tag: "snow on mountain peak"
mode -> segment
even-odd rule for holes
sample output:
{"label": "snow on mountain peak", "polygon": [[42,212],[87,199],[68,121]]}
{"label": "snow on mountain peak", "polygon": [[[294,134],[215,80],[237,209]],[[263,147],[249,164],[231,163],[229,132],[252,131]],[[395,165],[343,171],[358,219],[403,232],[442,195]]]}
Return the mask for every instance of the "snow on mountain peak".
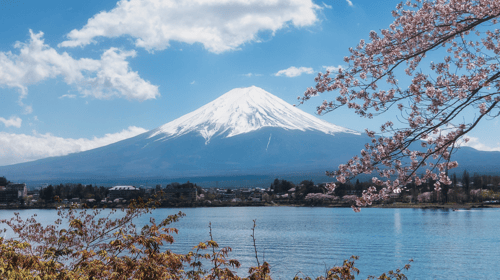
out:
{"label": "snow on mountain peak", "polygon": [[332,135],[340,132],[358,134],[358,132],[329,123],[303,111],[289,104],[283,100],[260,88],[255,86],[244,88],[236,88],[224,94],[218,98],[196,110],[170,122],[152,131],[149,138],[159,135],[164,135],[159,139],[168,139],[177,137],[192,132],[197,132],[205,139],[207,144],[213,136],[222,135],[229,137],[257,130],[264,127],[278,127],[289,130],[302,130],[300,131],[313,130],[319,131]]}

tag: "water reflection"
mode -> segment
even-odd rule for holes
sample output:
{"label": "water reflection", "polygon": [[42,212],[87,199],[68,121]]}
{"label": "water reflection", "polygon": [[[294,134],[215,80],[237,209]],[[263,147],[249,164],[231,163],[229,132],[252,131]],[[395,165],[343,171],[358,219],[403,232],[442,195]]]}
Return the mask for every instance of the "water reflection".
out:
{"label": "water reflection", "polygon": [[[231,208],[158,209],[152,215],[155,219],[159,220],[180,210],[188,215],[173,225],[180,230],[174,244],[165,248],[180,253],[185,253],[198,243],[209,239],[208,222],[212,223],[214,239],[222,246],[229,246],[234,249],[230,257],[239,259],[243,265],[239,272],[245,274],[249,267],[256,263],[250,236],[253,218],[257,220],[256,237],[259,257],[270,262],[273,273],[273,279],[292,279],[299,271],[308,276],[324,275],[325,268],[340,264],[352,255],[361,256],[356,266],[361,270],[360,279],[364,279],[370,274],[379,276],[382,272],[402,267],[412,257],[415,261],[407,275],[411,279],[497,279],[500,274],[500,234],[500,209],[456,211],[422,209],[362,209],[361,213],[355,213],[350,209],[332,208],[262,207]],[[25,217],[38,212],[41,223],[52,223],[56,218],[56,210],[25,210],[20,213]],[[9,218],[15,211],[1,210],[0,218]],[[146,224],[150,218],[146,217],[138,222]]]}
{"label": "water reflection", "polygon": [[394,256],[396,259],[400,259],[402,255],[401,256],[402,242],[402,225],[401,220],[400,209],[395,209],[394,214],[394,233],[395,231],[394,244],[395,248],[394,249]]}

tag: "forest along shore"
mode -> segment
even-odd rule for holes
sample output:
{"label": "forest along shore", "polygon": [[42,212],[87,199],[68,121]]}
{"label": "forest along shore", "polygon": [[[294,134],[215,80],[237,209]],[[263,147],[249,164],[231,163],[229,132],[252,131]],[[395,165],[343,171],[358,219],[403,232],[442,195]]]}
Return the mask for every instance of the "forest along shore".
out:
{"label": "forest along shore", "polygon": [[[9,182],[5,177],[0,177],[0,209],[47,209],[77,207],[118,208],[127,206],[131,200],[141,199],[146,200],[152,199],[158,202],[158,207],[167,208],[211,207],[284,206],[311,207],[350,207],[356,204],[357,199],[373,184],[369,182],[360,182],[339,184],[332,192],[325,183],[315,183],[310,180],[304,180],[298,184],[285,180],[276,179],[266,188],[259,187],[233,188],[202,187],[188,181],[184,183],[169,183],[165,185],[159,184],[155,186],[138,186],[124,185],[109,187],[69,183],[56,185],[50,185],[35,189],[28,190],[26,184]],[[466,170],[459,180],[453,173],[451,185],[443,185],[439,191],[435,190],[433,181],[429,180],[419,185],[411,184],[397,192],[391,193],[384,199],[376,201],[369,207],[388,208],[424,208],[463,209],[500,207],[500,176],[480,175],[469,176]]]}
{"label": "forest along shore", "polygon": [[[234,202],[222,201],[220,202],[214,202],[210,204],[200,203],[163,203],[157,208],[189,208],[212,207],[298,207],[312,207],[335,208],[351,208],[350,204],[341,203],[333,204],[312,204],[278,203],[248,202]],[[437,203],[399,203],[386,204],[375,204],[365,208],[403,208],[426,209],[462,210],[466,210],[482,208],[500,208],[500,202],[472,203],[457,204],[449,203],[445,204]],[[56,203],[47,203],[49,204],[33,205],[26,205],[0,204],[0,210],[6,210],[41,209],[55,209],[75,207],[78,208],[123,208],[128,206],[128,204],[122,203],[99,204],[75,203],[70,204]]]}

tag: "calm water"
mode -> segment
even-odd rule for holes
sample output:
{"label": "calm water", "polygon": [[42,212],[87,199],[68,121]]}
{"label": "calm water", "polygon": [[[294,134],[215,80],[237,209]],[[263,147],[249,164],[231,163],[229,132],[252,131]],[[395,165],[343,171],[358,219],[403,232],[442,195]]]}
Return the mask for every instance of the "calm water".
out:
{"label": "calm water", "polygon": [[[408,279],[500,279],[500,209],[486,209],[455,211],[410,209],[362,209],[361,213],[355,213],[350,209],[334,208],[270,207],[242,207],[231,208],[158,209],[153,215],[157,220],[181,211],[188,215],[174,225],[179,231],[176,241],[170,248],[175,252],[184,253],[200,242],[209,239],[208,221],[212,222],[212,231],[215,239],[221,246],[229,246],[234,249],[230,257],[239,259],[243,266],[240,275],[244,275],[248,268],[256,264],[251,237],[252,220],[257,219],[256,237],[259,257],[269,262],[273,273],[273,279],[290,279],[299,272],[303,276],[322,276],[327,268],[336,265],[341,265],[343,260],[354,254],[361,258],[355,264],[361,271],[359,279],[364,279],[369,275],[378,275],[392,269],[401,268],[411,257],[414,261],[411,268],[407,273]],[[26,216],[36,212],[42,221],[49,222],[55,219],[56,210],[26,210],[21,213]],[[0,218],[9,217],[15,211],[1,210]]]}

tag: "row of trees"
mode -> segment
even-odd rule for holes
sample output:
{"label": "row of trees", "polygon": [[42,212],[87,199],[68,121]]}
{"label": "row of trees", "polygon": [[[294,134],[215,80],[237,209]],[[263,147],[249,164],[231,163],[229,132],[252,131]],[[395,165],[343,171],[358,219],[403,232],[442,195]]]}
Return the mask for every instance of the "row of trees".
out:
{"label": "row of trees", "polygon": [[[423,182],[419,185],[412,183],[408,184],[405,189],[399,194],[399,200],[407,202],[457,203],[476,202],[480,202],[484,200],[493,199],[500,195],[500,176],[496,175],[487,175],[473,174],[472,176],[465,170],[459,179],[455,173],[451,176],[451,184],[442,186],[439,190],[435,190],[435,185],[436,181],[431,178]],[[327,194],[340,198],[351,195],[359,197],[373,185],[368,181],[360,182],[359,179],[353,184],[349,182],[337,184],[336,188],[331,193],[326,184],[315,185],[311,180],[304,180],[300,184],[296,185],[291,182],[284,180],[275,179],[270,187],[271,193],[282,194],[294,190],[295,195],[293,200],[302,201],[310,194],[316,194],[320,193]],[[378,191],[383,187],[377,187]],[[420,195],[421,199],[417,199]]]}
{"label": "row of trees", "polygon": [[[459,203],[468,202],[480,202],[481,200],[488,199],[488,195],[492,197],[500,191],[500,176],[492,175],[481,175],[476,173],[471,176],[467,171],[464,171],[459,178],[454,172],[451,176],[451,185],[442,185],[442,188],[437,192],[434,187],[436,181],[431,178],[419,185],[411,182],[401,196],[411,196],[411,198],[406,200],[413,202],[423,201],[428,202],[440,202],[444,203],[453,202]],[[269,195],[280,195],[286,194],[292,190],[294,195],[293,200],[298,201],[305,201],[308,195],[321,193],[330,195],[341,198],[347,195],[355,195],[359,197],[365,191],[371,187],[371,182],[361,182],[358,180],[353,184],[349,182],[338,184],[334,191],[330,191],[325,183],[317,185],[311,180],[304,180],[298,184],[285,180],[276,178],[266,192]],[[68,184],[50,185],[44,188],[40,189],[39,194],[41,199],[46,202],[54,202],[54,196],[63,199],[70,199],[74,198],[85,199],[93,199],[100,201],[106,198],[109,193],[109,188],[95,186],[91,185],[73,184],[67,183]],[[167,188],[175,189],[196,188],[198,194],[204,194],[207,199],[211,197],[215,200],[215,196],[205,192],[201,187],[189,182],[181,184],[176,182],[167,185]],[[8,183],[8,180],[4,177],[0,177],[0,182]],[[416,199],[421,195],[425,193],[425,199]],[[142,197],[148,197],[143,192]],[[228,192],[233,192],[229,188]]]}
{"label": "row of trees", "polygon": [[2,176],[1,178],[0,176],[0,186],[5,186],[10,182],[5,178],[7,177]]}
{"label": "row of trees", "polygon": [[[459,178],[454,172],[451,176],[452,185],[443,185],[440,191],[434,191],[435,180],[430,179],[417,186],[413,183],[409,184],[406,191],[401,195],[410,195],[414,198],[409,201],[417,202],[417,197],[423,193],[431,192],[430,199],[425,199],[426,202],[457,202],[461,203],[466,202],[478,202],[481,197],[475,190],[487,190],[493,192],[499,192],[500,176],[472,174],[472,176],[465,170]],[[326,193],[342,198],[347,195],[355,195],[359,196],[371,186],[370,182],[356,180],[354,184],[347,182],[343,184],[339,184],[331,194],[325,183],[317,185],[311,180],[304,180],[297,185],[292,182],[281,179],[275,179],[266,192],[271,195],[280,194],[285,194],[292,190],[294,194],[294,200],[300,201],[304,201],[309,194]],[[40,190],[40,198],[47,202],[53,202],[54,197],[59,197],[61,199],[70,199],[74,198],[85,199],[94,199],[98,201],[106,198],[109,193],[109,188],[95,186],[91,185],[73,184],[69,184],[50,185]],[[209,194],[205,193],[201,187],[189,182],[181,184],[176,182],[169,184],[167,188],[177,189],[192,188],[197,189],[198,194],[204,194],[208,198]]]}
{"label": "row of trees", "polygon": [[52,202],[56,196],[62,199],[70,199],[74,198],[85,199],[94,199],[97,201],[99,201],[106,198],[109,192],[109,188],[106,188],[102,186],[99,187],[91,185],[73,184],[61,184],[54,186],[50,185],[44,188],[40,189],[39,195],[41,199],[47,202]]}

